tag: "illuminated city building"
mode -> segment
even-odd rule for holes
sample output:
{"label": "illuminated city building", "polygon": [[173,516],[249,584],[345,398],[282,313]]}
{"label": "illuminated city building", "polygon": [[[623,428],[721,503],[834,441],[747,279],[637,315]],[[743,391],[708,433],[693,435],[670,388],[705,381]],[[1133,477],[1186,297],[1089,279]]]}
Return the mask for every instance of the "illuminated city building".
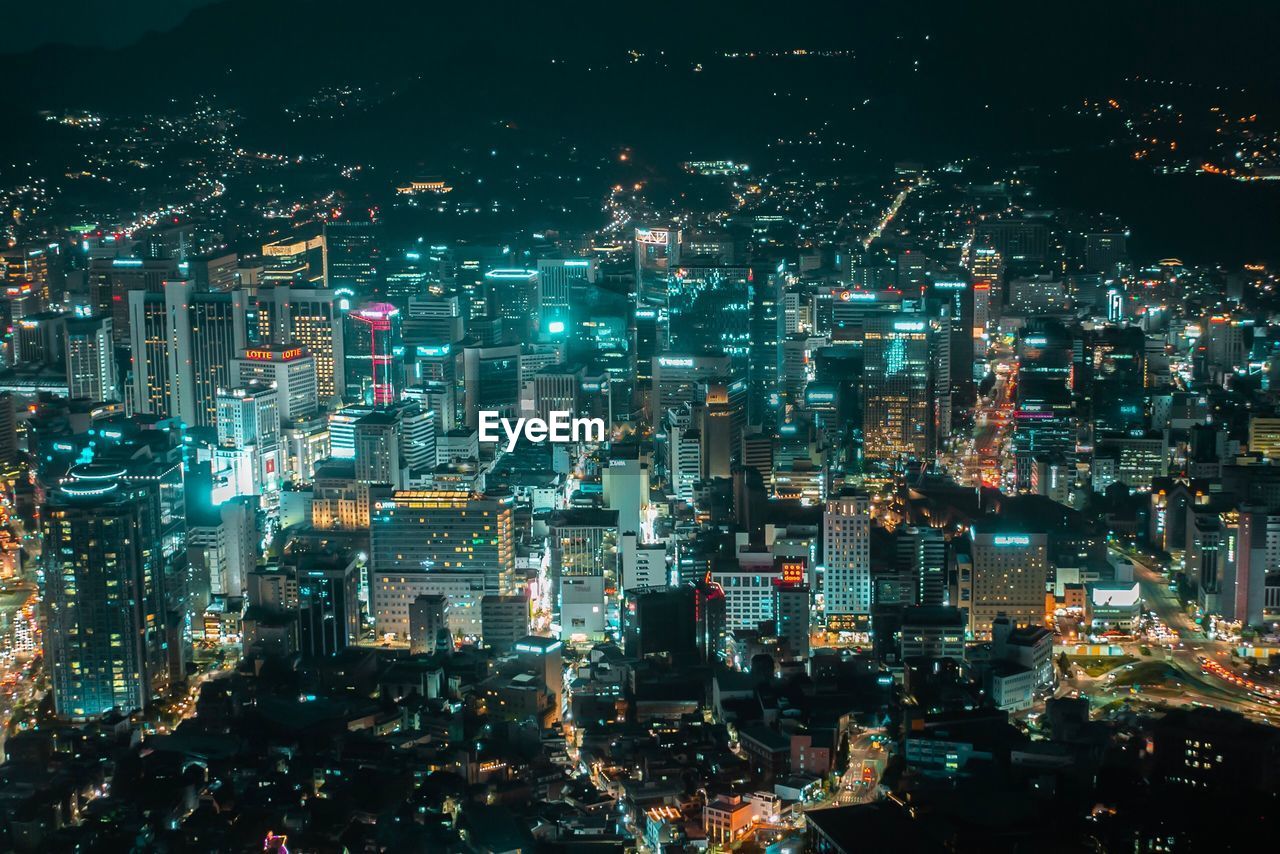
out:
{"label": "illuminated city building", "polygon": [[1049,577],[1046,534],[1005,532],[997,529],[970,530],[972,568],[971,597],[969,608],[969,631],[974,638],[990,637],[993,621],[1000,615],[1006,616],[1016,627],[1043,623],[1045,614],[1045,595]]}
{"label": "illuminated city building", "polygon": [[931,345],[933,330],[924,314],[876,314],[867,318],[864,335],[863,431],[865,457],[870,461],[899,463],[909,460],[928,461],[932,459],[936,440],[934,426]]}
{"label": "illuminated city building", "polygon": [[376,406],[386,406],[398,401],[405,384],[404,369],[404,349],[400,326],[401,316],[399,309],[387,303],[370,303],[346,314],[343,323],[344,396],[347,401]]}
{"label": "illuminated city building", "polygon": [[315,358],[301,347],[285,345],[267,345],[242,350],[233,362],[233,381],[236,386],[244,386],[253,381],[276,386],[282,423],[308,419],[318,412],[318,399]]}
{"label": "illuminated city building", "polygon": [[82,398],[94,401],[118,401],[121,397],[114,347],[113,323],[109,315],[70,316],[66,321],[65,358],[69,394],[71,398]]}
{"label": "illuminated city building", "polygon": [[53,690],[55,712],[59,717],[82,720],[93,719],[115,708],[128,714],[147,705],[167,681],[164,587],[158,559],[160,552],[143,518],[147,507],[120,482],[125,472],[109,465],[86,465],[73,469],[66,480],[52,491],[42,524],[44,566],[47,579],[45,649]]}

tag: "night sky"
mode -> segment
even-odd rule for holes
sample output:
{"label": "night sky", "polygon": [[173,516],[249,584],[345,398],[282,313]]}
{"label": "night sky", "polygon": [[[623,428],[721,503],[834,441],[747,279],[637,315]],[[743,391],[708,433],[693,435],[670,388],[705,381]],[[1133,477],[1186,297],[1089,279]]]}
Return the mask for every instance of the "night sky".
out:
{"label": "night sky", "polygon": [[105,47],[117,47],[131,43],[147,32],[166,30],[180,23],[191,9],[208,4],[213,0],[122,0],[118,2],[103,2],[99,0],[50,0],[42,3],[5,3],[4,24],[0,29],[0,52],[9,53],[24,51],[52,43]]}

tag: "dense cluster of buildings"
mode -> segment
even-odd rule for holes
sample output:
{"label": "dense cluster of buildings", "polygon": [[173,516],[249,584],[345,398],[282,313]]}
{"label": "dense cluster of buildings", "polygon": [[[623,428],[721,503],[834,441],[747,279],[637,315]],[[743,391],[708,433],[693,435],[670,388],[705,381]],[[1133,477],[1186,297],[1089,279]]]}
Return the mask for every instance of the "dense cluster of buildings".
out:
{"label": "dense cluster of buildings", "polygon": [[[0,847],[22,850],[133,847],[294,850],[679,851],[745,843],[837,852],[887,839],[930,851],[1038,843],[1048,827],[1097,850],[1173,851],[1205,844],[1215,830],[1185,803],[1217,803],[1228,780],[1240,808],[1274,811],[1276,732],[1259,720],[1280,609],[1280,331],[1271,271],[1132,262],[1116,222],[1021,206],[1020,179],[982,184],[958,171],[901,166],[867,223],[811,211],[791,214],[806,236],[780,237],[777,212],[796,189],[731,161],[692,161],[683,180],[714,182],[753,200],[731,211],[660,210],[634,195],[623,227],[581,234],[516,231],[494,240],[405,241],[377,215],[304,218],[233,244],[184,216],[136,228],[109,222],[22,234],[0,254],[4,368],[0,369],[0,460],[6,484],[3,583],[31,594],[4,608],[5,761],[0,767]],[[1167,665],[1157,685],[1198,669],[1180,640],[1196,637],[1208,654],[1258,661],[1254,681],[1222,682],[1232,711],[1114,697],[1079,668]],[[483,442],[484,419],[551,419],[556,412],[603,423],[603,440]],[[452,189],[444,178],[395,187],[395,206]]]}

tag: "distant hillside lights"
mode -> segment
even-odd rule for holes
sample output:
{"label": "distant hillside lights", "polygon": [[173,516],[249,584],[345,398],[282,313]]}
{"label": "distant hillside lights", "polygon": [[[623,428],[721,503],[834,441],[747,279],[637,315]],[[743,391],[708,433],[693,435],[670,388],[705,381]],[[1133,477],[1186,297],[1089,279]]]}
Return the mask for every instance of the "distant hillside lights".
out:
{"label": "distant hillside lights", "polygon": [[605,424],[602,418],[575,418],[568,410],[554,410],[549,413],[549,420],[538,417],[511,419],[502,417],[498,411],[482,409],[479,413],[479,442],[493,444],[500,443],[505,435],[507,453],[513,451],[520,439],[536,444],[547,442],[562,444],[585,442],[603,443],[605,436]]}

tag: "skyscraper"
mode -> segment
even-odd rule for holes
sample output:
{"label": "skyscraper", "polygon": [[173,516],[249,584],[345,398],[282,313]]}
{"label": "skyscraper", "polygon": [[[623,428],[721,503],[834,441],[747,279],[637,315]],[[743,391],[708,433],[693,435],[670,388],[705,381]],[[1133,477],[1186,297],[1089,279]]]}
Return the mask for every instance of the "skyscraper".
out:
{"label": "skyscraper", "polygon": [[119,401],[121,391],[118,380],[113,337],[113,324],[110,315],[69,317],[66,321],[65,356],[69,396],[74,399],[81,398],[97,401]]}
{"label": "skyscraper", "polygon": [[129,712],[145,707],[166,682],[164,585],[157,561],[160,544],[152,540],[144,517],[150,508],[122,487],[123,470],[108,466],[78,466],[51,493],[42,520],[46,612],[45,655],[53,686],[55,709],[59,717],[82,720],[96,717],[115,708]]}
{"label": "skyscraper", "polygon": [[538,333],[543,337],[550,337],[565,333],[571,323],[575,290],[596,281],[598,273],[596,261],[588,259],[573,258],[569,259],[539,259],[537,263],[536,313]]}
{"label": "skyscraper", "polygon": [[331,290],[303,287],[267,287],[257,291],[257,331],[253,346],[290,345],[302,347],[315,358],[317,388],[320,401],[327,403],[342,394],[345,368],[343,354],[343,311],[349,304],[346,298]]}
{"label": "skyscraper", "polygon": [[857,627],[870,614],[872,601],[870,550],[870,497],[864,493],[848,493],[829,501],[823,517],[823,553],[825,564],[822,587],[826,621],[829,628],[850,629]]}
{"label": "skyscraper", "polygon": [[878,313],[867,318],[864,336],[864,455],[868,460],[889,463],[901,463],[907,460],[930,461],[934,452],[933,407],[931,376],[931,326],[923,314],[903,313]]}
{"label": "skyscraper", "polygon": [[326,250],[324,280],[327,287],[332,289],[349,288],[360,297],[374,296],[382,281],[382,255],[380,239],[380,224],[371,220],[354,220],[350,221],[326,221],[323,228],[323,237]]}
{"label": "skyscraper", "polygon": [[404,349],[400,326],[401,321],[399,309],[387,303],[369,303],[345,315],[343,338],[344,387],[346,400],[377,406],[385,406],[396,402],[404,388]]}

